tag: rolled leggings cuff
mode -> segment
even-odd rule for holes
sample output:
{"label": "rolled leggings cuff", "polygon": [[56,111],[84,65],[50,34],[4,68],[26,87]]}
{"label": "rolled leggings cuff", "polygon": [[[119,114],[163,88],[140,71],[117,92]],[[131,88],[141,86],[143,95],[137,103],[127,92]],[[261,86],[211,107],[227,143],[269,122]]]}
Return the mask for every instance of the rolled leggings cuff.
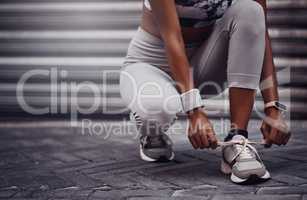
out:
{"label": "rolled leggings cuff", "polygon": [[235,73],[229,73],[228,76],[228,86],[229,88],[233,87],[251,89],[256,90],[259,86],[260,77],[260,73],[259,75],[254,75]]}

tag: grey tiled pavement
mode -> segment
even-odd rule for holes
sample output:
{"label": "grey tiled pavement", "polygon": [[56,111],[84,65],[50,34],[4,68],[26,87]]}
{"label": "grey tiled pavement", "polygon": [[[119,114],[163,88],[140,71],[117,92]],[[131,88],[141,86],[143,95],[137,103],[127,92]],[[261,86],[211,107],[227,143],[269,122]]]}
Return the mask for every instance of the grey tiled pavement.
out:
{"label": "grey tiled pavement", "polygon": [[[70,127],[68,122],[60,121],[4,122],[0,122],[0,199],[120,199],[139,200],[146,199],[150,200],[161,199],[189,199],[193,200],[206,199],[216,200],[221,199],[257,199],[261,200],[274,199],[290,200],[295,199],[307,200],[307,148],[306,121],[292,122],[292,129],[294,136],[287,147],[274,147],[270,149],[258,148],[265,162],[273,177],[270,181],[256,185],[244,186],[235,185],[229,181],[228,177],[219,173],[220,150],[193,150],[186,139],[183,128],[169,131],[175,145],[176,157],[175,161],[167,163],[146,163],[140,160],[138,156],[137,140],[132,129],[129,133],[125,132],[129,126],[120,121],[96,121],[96,133],[92,134],[83,130],[80,123],[78,127]],[[259,139],[259,132],[256,128],[260,121],[253,121],[250,133],[254,140]],[[184,125],[184,121],[178,121],[175,125]],[[103,132],[97,132],[103,126]],[[218,119],[213,123],[218,124]],[[112,131],[110,135],[105,133]]]}

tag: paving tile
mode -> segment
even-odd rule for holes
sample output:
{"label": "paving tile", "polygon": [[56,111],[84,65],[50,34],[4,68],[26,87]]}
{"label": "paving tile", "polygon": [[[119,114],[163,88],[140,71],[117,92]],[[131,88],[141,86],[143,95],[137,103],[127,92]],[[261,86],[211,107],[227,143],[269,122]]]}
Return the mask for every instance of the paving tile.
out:
{"label": "paving tile", "polygon": [[299,177],[292,175],[282,174],[278,174],[273,177],[274,180],[285,183],[289,185],[298,185],[307,183],[307,179]]}
{"label": "paving tile", "polygon": [[6,188],[1,188],[0,191],[0,199],[7,199],[14,196],[18,191],[18,188],[16,187],[8,187]]}
{"label": "paving tile", "polygon": [[230,194],[232,195],[224,194],[222,195],[218,194],[213,197],[212,200],[300,200],[301,196],[299,195],[261,195],[243,194]]}
{"label": "paving tile", "polygon": [[113,190],[111,191],[96,191],[96,192],[92,194],[90,198],[101,198],[105,199],[106,198],[116,199],[126,198],[124,199],[135,197],[140,197],[144,198],[149,197],[170,197],[172,190]]}
{"label": "paving tile", "polygon": [[307,185],[303,185],[301,186],[289,186],[271,187],[264,187],[259,189],[257,193],[258,194],[307,194]]}
{"label": "paving tile", "polygon": [[222,187],[220,187],[212,185],[202,185],[198,186],[195,186],[190,189],[176,190],[173,194],[172,196],[178,196],[187,197],[187,198],[191,196],[208,196],[208,197],[213,194],[234,194],[241,193],[246,194],[250,193],[252,194],[256,192],[256,188],[251,186],[250,187],[246,186],[236,185],[226,185]]}
{"label": "paving tile", "polygon": [[[131,197],[133,198],[128,198],[128,200],[144,200],[142,199],[149,200],[185,200],[188,198],[184,197]],[[207,200],[211,198],[209,197],[190,197],[187,199],[192,200]]]}

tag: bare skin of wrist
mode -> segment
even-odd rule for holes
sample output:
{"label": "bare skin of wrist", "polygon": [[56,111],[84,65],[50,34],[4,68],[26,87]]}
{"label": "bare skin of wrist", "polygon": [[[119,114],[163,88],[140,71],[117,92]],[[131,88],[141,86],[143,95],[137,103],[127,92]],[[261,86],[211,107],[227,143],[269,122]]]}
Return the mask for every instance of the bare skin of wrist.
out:
{"label": "bare skin of wrist", "polygon": [[272,115],[277,116],[281,113],[280,110],[276,109],[278,108],[272,107],[268,107],[270,108],[267,108],[264,110],[266,115]]}

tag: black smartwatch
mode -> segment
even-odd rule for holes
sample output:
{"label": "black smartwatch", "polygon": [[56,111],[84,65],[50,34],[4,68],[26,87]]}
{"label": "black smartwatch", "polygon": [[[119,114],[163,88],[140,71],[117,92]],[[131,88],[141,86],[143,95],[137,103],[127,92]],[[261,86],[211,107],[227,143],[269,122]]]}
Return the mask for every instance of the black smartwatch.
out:
{"label": "black smartwatch", "polygon": [[274,107],[280,111],[284,112],[287,111],[287,106],[277,101],[272,101],[270,102],[269,102],[264,105],[264,109],[272,107]]}

